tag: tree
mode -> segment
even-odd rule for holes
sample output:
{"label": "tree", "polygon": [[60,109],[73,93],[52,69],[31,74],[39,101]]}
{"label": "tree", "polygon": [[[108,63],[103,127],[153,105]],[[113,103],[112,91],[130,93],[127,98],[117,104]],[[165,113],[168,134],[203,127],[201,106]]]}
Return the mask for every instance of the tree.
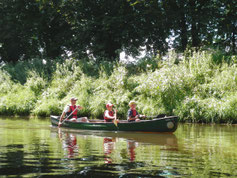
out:
{"label": "tree", "polygon": [[2,45],[0,52],[1,60],[15,62],[19,60],[29,59],[35,57],[40,56],[48,58],[53,58],[60,57],[60,55],[64,53],[65,49],[62,47],[68,48],[68,39],[72,37],[71,28],[66,18],[64,6],[64,1],[46,1],[30,0],[12,1],[2,0],[0,10],[0,42]]}
{"label": "tree", "polygon": [[40,47],[43,51],[43,55],[48,58],[55,58],[59,57],[67,51],[70,47],[71,43],[70,42],[71,37],[72,39],[73,32],[71,22],[71,20],[69,16],[71,15],[70,9],[68,9],[67,2],[62,0],[58,1],[48,0],[50,1],[40,1],[38,4],[39,9],[38,12],[38,17],[35,19],[38,19],[37,28],[37,35],[39,39]]}
{"label": "tree", "polygon": [[221,47],[230,46],[233,53],[236,53],[236,31],[237,25],[236,21],[237,17],[236,9],[237,5],[236,1],[222,0],[168,0],[164,1],[154,0],[95,0],[91,1],[85,0],[20,0],[16,1],[0,0],[0,60],[14,62],[21,60],[29,59],[40,56],[40,57],[53,59],[59,57],[68,52],[72,52],[77,58],[82,58],[91,54],[98,62],[100,59],[117,60],[121,51],[134,56],[138,55],[141,47],[146,47],[146,51],[153,54],[160,53],[165,53],[169,48],[167,39],[175,36],[173,48],[184,51],[188,46],[198,48],[202,46],[211,46],[216,44]]}
{"label": "tree", "polygon": [[35,55],[39,54],[37,42],[34,37],[35,30],[35,25],[32,21],[33,13],[32,9],[35,9],[35,4],[30,1],[23,0],[21,1],[12,1],[2,0],[0,7],[0,42],[2,45],[0,52],[1,60],[15,62],[21,59],[26,58],[32,57],[31,54]]}
{"label": "tree", "polygon": [[235,54],[236,54],[236,44],[237,32],[236,34],[237,28],[237,2],[235,1],[223,0],[219,0],[221,1],[217,1],[215,5],[216,5],[219,10],[219,12],[216,16],[216,26],[215,35],[216,35],[214,39],[217,44],[222,47],[230,46],[232,49],[232,53]]}
{"label": "tree", "polygon": [[95,57],[103,57],[107,58],[111,60],[118,59],[119,51],[124,50],[130,53],[135,53],[138,51],[134,48],[138,49],[144,40],[141,34],[141,31],[139,25],[140,20],[134,9],[128,2],[124,1],[114,0],[116,1],[104,0],[98,0],[92,1],[82,0],[77,2],[76,10],[74,11],[81,12],[77,14],[77,21],[75,35],[76,38],[75,43],[76,50],[81,47],[84,55],[87,51]]}

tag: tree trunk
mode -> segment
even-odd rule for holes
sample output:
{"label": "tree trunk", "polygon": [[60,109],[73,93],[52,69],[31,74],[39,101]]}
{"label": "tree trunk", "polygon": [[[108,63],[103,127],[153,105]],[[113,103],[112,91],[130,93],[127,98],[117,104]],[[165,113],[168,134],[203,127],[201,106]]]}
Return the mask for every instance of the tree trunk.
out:
{"label": "tree trunk", "polygon": [[185,15],[183,11],[181,14],[180,27],[181,25],[181,48],[183,52],[185,49],[186,49],[188,41],[187,36],[187,29]]}
{"label": "tree trunk", "polygon": [[190,13],[191,17],[191,33],[192,43],[192,47],[198,47],[200,42],[199,38],[198,27],[198,23],[196,15],[196,10],[195,12],[196,6],[196,2],[195,0],[191,0],[190,3],[191,15]]}
{"label": "tree trunk", "polygon": [[235,37],[236,33],[235,28],[233,28],[234,32],[233,30],[232,37],[232,53],[235,54],[236,50],[235,52],[236,48],[236,41]]}
{"label": "tree trunk", "polygon": [[107,40],[105,42],[105,53],[107,58],[112,61],[114,60],[118,60],[119,58],[119,54],[117,52],[118,49],[121,49],[121,44],[117,41],[114,38],[112,33],[110,33],[109,35],[108,33]]}

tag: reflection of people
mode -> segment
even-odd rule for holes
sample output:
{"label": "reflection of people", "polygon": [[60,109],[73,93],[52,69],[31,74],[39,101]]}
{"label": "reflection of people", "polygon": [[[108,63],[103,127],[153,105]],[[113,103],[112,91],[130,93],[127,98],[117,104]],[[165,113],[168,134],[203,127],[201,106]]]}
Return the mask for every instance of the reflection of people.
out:
{"label": "reflection of people", "polygon": [[[77,99],[78,98],[72,97],[70,101],[71,101],[71,105],[67,105],[64,109],[64,110],[60,118],[60,120],[58,126],[60,127],[62,125],[62,121],[65,116],[71,121],[77,121],[77,115],[78,109],[82,109],[82,107],[78,105],[77,107],[76,103]],[[86,122],[87,120],[87,118],[83,118],[85,119]]]}
{"label": "reflection of people", "polygon": [[80,148],[78,148],[76,135],[71,133],[65,133],[65,137],[63,139],[62,133],[60,128],[58,131],[59,137],[63,145],[63,149],[67,151],[67,156],[68,158],[72,158],[76,156],[77,153],[78,155],[78,149]]}
{"label": "reflection of people", "polygon": [[104,118],[105,122],[110,122],[114,121],[115,118],[116,120],[116,112],[117,112],[116,110],[114,114],[112,106],[113,108],[114,105],[110,103],[106,104],[106,106],[107,109],[104,113]]}
{"label": "reflection of people", "polygon": [[139,117],[140,118],[144,118],[146,116],[144,115],[139,115],[137,111],[136,110],[136,102],[134,101],[130,101],[129,104],[130,109],[128,111],[128,119],[127,117],[128,122],[140,121]]}
{"label": "reflection of people", "polygon": [[130,157],[130,161],[133,162],[135,159],[136,154],[135,151],[136,146],[136,142],[131,140],[129,140],[127,141],[128,145],[128,149]]}
{"label": "reflection of people", "polygon": [[112,159],[108,157],[112,152],[114,149],[114,143],[115,139],[113,138],[106,138],[108,137],[104,138],[103,144],[105,156],[105,163],[109,163],[108,164],[112,163]]}

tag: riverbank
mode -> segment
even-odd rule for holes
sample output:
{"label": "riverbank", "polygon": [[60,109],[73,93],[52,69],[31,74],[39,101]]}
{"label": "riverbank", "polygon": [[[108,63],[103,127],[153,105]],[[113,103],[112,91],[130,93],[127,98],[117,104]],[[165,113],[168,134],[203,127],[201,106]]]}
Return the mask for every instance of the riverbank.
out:
{"label": "riverbank", "polygon": [[26,62],[19,62],[15,64],[6,64],[0,68],[1,81],[0,86],[0,115],[32,115],[45,117],[51,114],[59,115],[71,96],[78,97],[78,103],[85,108],[79,114],[95,118],[101,118],[105,109],[105,103],[109,101],[115,104],[119,114],[119,118],[126,118],[126,114],[128,109],[128,102],[133,99],[137,101],[138,105],[138,111],[147,115],[156,115],[161,113],[165,113],[179,116],[181,122],[228,123],[237,123],[237,60],[236,56],[225,56],[219,52],[203,52],[191,53],[187,52],[181,56],[171,51],[165,59],[158,56],[153,58],[146,58],[139,60],[136,64],[132,63],[127,64],[107,62],[98,63],[86,60],[77,60],[73,59],[63,60],[44,61],[40,59],[36,59]]}

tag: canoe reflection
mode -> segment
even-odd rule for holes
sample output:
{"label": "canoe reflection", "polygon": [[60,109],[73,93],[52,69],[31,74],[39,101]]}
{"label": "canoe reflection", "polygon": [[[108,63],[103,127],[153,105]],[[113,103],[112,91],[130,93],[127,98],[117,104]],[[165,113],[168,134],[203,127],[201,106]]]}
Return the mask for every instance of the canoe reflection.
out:
{"label": "canoe reflection", "polygon": [[[93,135],[102,136],[102,137],[119,138],[123,138],[131,142],[132,141],[139,143],[147,144],[151,144],[165,146],[173,147],[174,149],[177,148],[177,144],[178,145],[176,136],[173,134],[158,133],[154,133],[132,132],[93,132]],[[85,134],[85,132],[80,132],[80,134]]]}
{"label": "canoe reflection", "polygon": [[103,146],[105,158],[105,163],[109,164],[112,163],[112,154],[115,149],[116,142],[119,142],[119,139],[125,139],[127,144],[127,151],[129,159],[130,163],[131,162],[135,161],[136,157],[136,148],[141,144],[148,144],[164,146],[160,149],[165,150],[174,150],[172,151],[178,150],[178,145],[176,136],[174,134],[154,133],[132,132],[116,132],[94,131],[76,130],[61,128],[59,129],[52,127],[52,132],[56,132],[57,130],[60,139],[63,144],[63,148],[67,150],[67,156],[68,158],[72,158],[78,155],[79,149],[77,142],[77,137],[86,136],[93,136],[102,137],[103,139]]}
{"label": "canoe reflection", "polygon": [[[155,133],[135,132],[122,132],[98,131],[78,130],[64,128],[60,128],[61,131],[65,133],[72,133],[79,136],[79,135],[83,136],[84,135],[90,135],[103,137],[118,138],[122,138],[136,141],[137,142],[148,144],[160,145],[167,146],[171,146],[176,147],[178,143],[177,144],[177,139],[175,135],[171,133]],[[51,127],[51,131],[54,132],[58,130],[59,129],[55,127]]]}

